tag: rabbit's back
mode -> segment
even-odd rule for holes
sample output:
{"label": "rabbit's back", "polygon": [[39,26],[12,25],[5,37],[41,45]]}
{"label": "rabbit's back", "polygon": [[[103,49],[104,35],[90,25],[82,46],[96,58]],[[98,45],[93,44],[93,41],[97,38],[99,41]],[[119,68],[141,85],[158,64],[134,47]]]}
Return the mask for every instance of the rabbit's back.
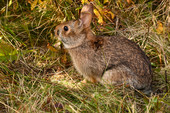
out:
{"label": "rabbit's back", "polygon": [[[152,79],[152,74],[150,62],[148,58],[145,54],[140,48],[137,44],[132,41],[127,39],[128,38],[116,36],[112,37],[106,36],[104,37],[102,36],[97,38],[102,38],[104,39],[103,46],[96,51],[96,56],[96,59],[100,60],[101,64],[101,65],[105,65],[104,69],[105,71],[110,70],[110,69],[119,67],[120,70],[124,70],[120,68],[125,68],[129,71],[131,76],[134,80],[137,80],[142,83],[140,84],[144,84],[149,87]],[[97,57],[101,57],[99,58],[97,58]],[[141,89],[143,87],[142,85]]]}
{"label": "rabbit's back", "polygon": [[100,51],[101,53],[99,54],[102,54],[102,50],[105,56],[105,60],[107,58],[108,63],[108,67],[115,66],[121,64],[125,65],[125,66],[129,67],[129,69],[133,70],[133,71],[136,75],[147,76],[149,73],[151,76],[151,67],[150,62],[148,58],[145,54],[140,48],[137,44],[132,41],[127,39],[128,38],[116,36],[112,37],[106,37],[108,36],[102,38],[105,38],[105,44],[104,44]]}

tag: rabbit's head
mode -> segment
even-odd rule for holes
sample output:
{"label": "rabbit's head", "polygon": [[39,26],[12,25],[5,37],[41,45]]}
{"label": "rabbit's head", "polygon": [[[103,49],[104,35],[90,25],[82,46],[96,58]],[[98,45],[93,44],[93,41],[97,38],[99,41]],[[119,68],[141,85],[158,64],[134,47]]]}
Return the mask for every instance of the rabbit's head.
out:
{"label": "rabbit's head", "polygon": [[82,9],[81,12],[80,19],[76,20],[72,20],[61,24],[57,26],[56,26],[55,30],[55,34],[59,39],[60,40],[62,41],[66,49],[67,48],[72,48],[80,46],[85,40],[85,39],[89,39],[87,37],[93,36],[92,35],[92,33],[90,27],[91,22],[93,13],[93,8],[92,4],[87,4],[89,5],[85,5]]}

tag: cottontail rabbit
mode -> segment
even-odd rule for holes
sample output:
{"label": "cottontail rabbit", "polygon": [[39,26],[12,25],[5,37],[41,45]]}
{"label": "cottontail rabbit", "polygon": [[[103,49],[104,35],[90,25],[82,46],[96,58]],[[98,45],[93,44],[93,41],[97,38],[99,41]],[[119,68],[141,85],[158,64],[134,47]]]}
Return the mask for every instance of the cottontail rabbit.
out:
{"label": "cottontail rabbit", "polygon": [[92,20],[93,12],[93,4],[87,4],[82,8],[81,13],[80,19],[76,20],[72,20],[58,25],[55,29],[55,35],[63,42],[64,46],[68,51],[71,56],[74,65],[78,72],[84,76],[84,78],[92,82],[99,82],[103,84],[107,83],[108,84],[120,84],[125,83],[137,89],[151,90],[150,89],[152,79],[152,75],[150,62],[144,52],[133,42],[124,37],[118,36],[95,36],[91,30],[90,25]]}

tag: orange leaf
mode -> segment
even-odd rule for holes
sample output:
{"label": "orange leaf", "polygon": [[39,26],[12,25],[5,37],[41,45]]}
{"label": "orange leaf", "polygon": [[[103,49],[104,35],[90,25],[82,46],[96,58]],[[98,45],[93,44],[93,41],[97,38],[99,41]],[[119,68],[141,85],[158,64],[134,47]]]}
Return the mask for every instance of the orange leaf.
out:
{"label": "orange leaf", "polygon": [[47,45],[47,47],[50,51],[57,52],[57,49],[53,48],[55,47],[50,46],[49,42]]}
{"label": "orange leaf", "polygon": [[112,19],[114,19],[115,15],[110,11],[107,13],[110,14]]}
{"label": "orange leaf", "polygon": [[110,11],[106,9],[104,9],[104,13],[108,15],[108,13],[111,17],[111,19],[114,19],[115,15]]}
{"label": "orange leaf", "polygon": [[163,29],[163,24],[162,23],[158,21],[157,24],[157,29],[156,30],[158,34],[159,34],[163,33],[164,27]]}
{"label": "orange leaf", "polygon": [[131,4],[132,2],[132,0],[127,0],[128,4]]}

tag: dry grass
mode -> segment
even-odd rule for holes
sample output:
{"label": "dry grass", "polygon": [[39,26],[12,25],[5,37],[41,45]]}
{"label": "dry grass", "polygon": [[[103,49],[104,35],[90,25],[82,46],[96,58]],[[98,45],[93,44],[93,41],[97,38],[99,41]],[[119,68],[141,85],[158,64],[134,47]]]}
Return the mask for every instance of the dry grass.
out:
{"label": "dry grass", "polygon": [[78,10],[74,9],[80,9],[82,5],[80,1],[72,2],[68,0],[62,1],[56,0],[45,0],[46,4],[44,7],[39,4],[32,10],[30,8],[30,4],[25,1],[21,2],[17,1],[12,1],[12,6],[4,1],[0,5],[0,75],[0,112],[18,113],[49,112],[100,112],[98,113],[106,112],[110,113],[115,112],[124,112],[141,113],[158,112],[165,113],[170,111],[170,94],[169,90],[170,74],[170,53],[169,4],[168,0],[162,0],[158,1],[150,0],[147,1],[141,0],[132,5],[126,5],[122,2],[115,1],[111,1],[106,4],[107,8],[111,10],[117,16],[111,21],[105,18],[106,23],[103,25],[98,25],[96,16],[93,22],[93,31],[97,34],[113,35],[117,34],[125,36],[139,44],[140,46],[150,58],[152,65],[154,74],[153,79],[153,91],[154,93],[148,96],[139,91],[135,91],[124,86],[115,86],[87,83],[85,84],[81,82],[83,79],[76,71],[72,65],[70,58],[66,50],[65,51],[60,43],[54,50],[53,45],[56,45],[57,39],[54,38],[53,30],[55,26],[64,21],[78,18]]}

